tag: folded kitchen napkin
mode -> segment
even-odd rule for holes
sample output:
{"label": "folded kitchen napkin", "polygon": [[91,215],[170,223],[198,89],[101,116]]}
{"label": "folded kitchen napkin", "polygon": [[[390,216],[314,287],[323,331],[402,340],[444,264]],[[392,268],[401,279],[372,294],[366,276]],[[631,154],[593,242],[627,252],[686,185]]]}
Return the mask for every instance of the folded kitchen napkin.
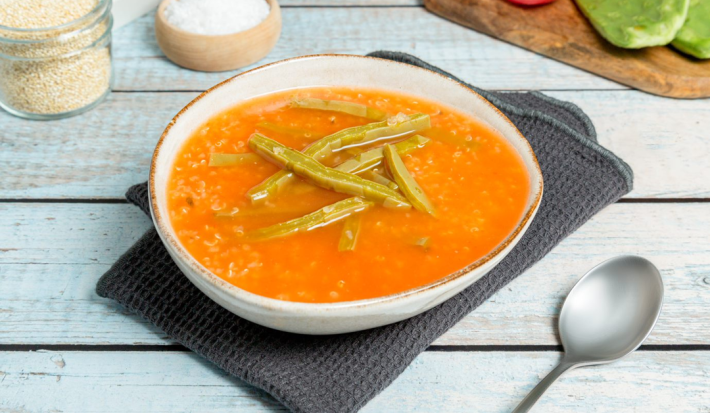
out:
{"label": "folded kitchen napkin", "polygon": [[[366,331],[333,336],[306,336],[275,331],[244,320],[222,308],[195,288],[172,261],[154,229],[149,230],[99,281],[96,292],[101,296],[112,298],[157,326],[173,339],[235,376],[265,390],[294,412],[355,412],[388,385],[423,351],[436,339],[492,295],[539,260],[564,238],[600,210],[631,190],[633,177],[630,167],[612,153],[597,144],[595,131],[589,119],[576,106],[536,93],[496,93],[483,91],[469,86],[488,99],[512,120],[530,142],[538,158],[544,176],[545,188],[540,209],[530,228],[512,252],[492,271],[460,294],[423,314],[398,323]],[[410,55],[392,52],[375,52],[370,55],[424,67],[454,77]],[[130,189],[127,194],[129,200],[149,213],[146,184],[141,184]]]}

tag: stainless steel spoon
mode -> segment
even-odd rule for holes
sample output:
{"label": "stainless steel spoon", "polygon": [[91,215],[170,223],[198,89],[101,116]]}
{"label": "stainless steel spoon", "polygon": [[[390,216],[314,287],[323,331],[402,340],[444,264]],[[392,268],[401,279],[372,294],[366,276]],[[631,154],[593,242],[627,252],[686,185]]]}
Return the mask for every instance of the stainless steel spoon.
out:
{"label": "stainless steel spoon", "polygon": [[559,319],[559,332],[565,353],[559,365],[546,376],[526,397],[516,408],[513,413],[528,412],[552,383],[565,372],[576,367],[610,363],[636,350],[652,331],[660,314],[663,300],[663,284],[659,271],[649,260],[635,256],[620,256],[599,264],[582,277],[573,288],[564,302]]}

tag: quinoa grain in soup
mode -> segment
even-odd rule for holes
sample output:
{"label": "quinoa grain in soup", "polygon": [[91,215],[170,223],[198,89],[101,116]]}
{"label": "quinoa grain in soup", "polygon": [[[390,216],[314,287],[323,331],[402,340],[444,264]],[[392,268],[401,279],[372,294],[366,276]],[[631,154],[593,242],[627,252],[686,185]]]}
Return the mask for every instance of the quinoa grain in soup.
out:
{"label": "quinoa grain in soup", "polygon": [[359,300],[389,295],[431,283],[464,268],[492,252],[520,223],[530,191],[528,175],[519,154],[495,131],[456,110],[421,98],[387,91],[344,88],[309,88],[276,93],[244,102],[216,116],[197,129],[177,155],[168,184],[169,218],[181,243],[197,261],[219,277],[240,288],[262,296],[290,301],[318,303]]}

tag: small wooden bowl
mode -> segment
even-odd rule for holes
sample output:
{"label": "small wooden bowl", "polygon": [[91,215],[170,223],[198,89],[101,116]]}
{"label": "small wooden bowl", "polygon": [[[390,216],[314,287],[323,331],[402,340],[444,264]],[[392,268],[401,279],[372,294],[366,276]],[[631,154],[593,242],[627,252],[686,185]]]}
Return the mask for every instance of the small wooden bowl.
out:
{"label": "small wooden bowl", "polygon": [[171,0],[163,0],[158,8],[155,18],[155,31],[158,44],[167,57],[177,65],[190,69],[201,71],[214,72],[232,70],[247,66],[258,61],[267,55],[274,47],[280,36],[282,24],[280,8],[277,0],[264,0],[270,5],[270,12],[266,19],[253,28],[240,32],[222,35],[205,35],[188,32],[177,27],[168,22],[163,13]]}

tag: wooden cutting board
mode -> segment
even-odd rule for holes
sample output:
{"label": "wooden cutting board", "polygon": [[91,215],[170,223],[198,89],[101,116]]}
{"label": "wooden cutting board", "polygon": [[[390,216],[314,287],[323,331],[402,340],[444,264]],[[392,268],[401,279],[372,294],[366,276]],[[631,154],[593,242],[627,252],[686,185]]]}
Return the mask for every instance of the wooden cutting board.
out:
{"label": "wooden cutting board", "polygon": [[619,48],[611,44],[601,37],[577,8],[573,0],[558,0],[551,4],[538,7],[522,7],[514,5],[505,0],[425,0],[425,5],[428,10],[443,17],[505,41],[635,88],[658,95],[679,98],[695,98],[710,97],[710,60],[700,60],[683,55],[670,47],[657,47],[634,50]]}

